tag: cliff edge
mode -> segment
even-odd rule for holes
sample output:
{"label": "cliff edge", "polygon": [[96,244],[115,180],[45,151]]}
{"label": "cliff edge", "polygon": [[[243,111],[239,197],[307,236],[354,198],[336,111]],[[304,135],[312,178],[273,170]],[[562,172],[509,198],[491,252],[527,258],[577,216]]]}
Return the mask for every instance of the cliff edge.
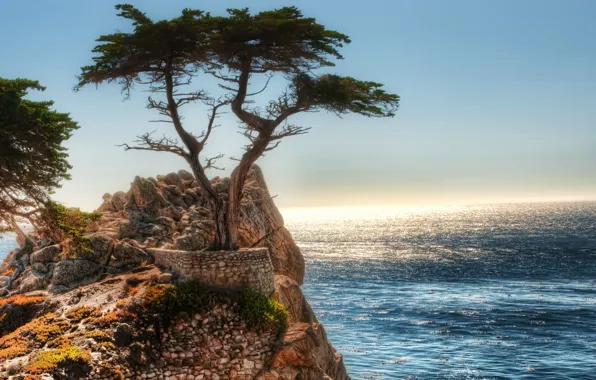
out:
{"label": "cliff edge", "polygon": [[[55,244],[33,237],[20,248],[10,253],[0,269],[0,378],[32,380],[69,379],[349,379],[340,354],[333,348],[300,288],[304,278],[304,260],[272,199],[260,169],[254,165],[244,188],[239,227],[241,252],[206,252],[214,237],[213,222],[198,184],[190,173],[183,171],[153,178],[135,177],[128,192],[105,194],[97,211],[101,217],[87,225],[84,240],[87,250],[77,253],[62,243]],[[217,192],[226,193],[228,178],[215,178],[211,184]],[[278,310],[276,305],[282,305],[285,311]]]}

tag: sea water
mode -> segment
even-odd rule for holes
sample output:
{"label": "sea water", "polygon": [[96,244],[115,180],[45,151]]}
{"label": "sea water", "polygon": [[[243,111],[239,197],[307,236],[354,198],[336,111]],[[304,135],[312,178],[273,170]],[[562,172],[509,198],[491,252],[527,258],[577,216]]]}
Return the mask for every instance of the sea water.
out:
{"label": "sea water", "polygon": [[[357,212],[314,210],[284,213],[287,226],[304,254],[307,268],[303,290],[333,344],[344,356],[346,366],[353,379],[596,379],[596,202],[490,205],[416,209],[361,210]],[[0,240],[0,255],[15,247],[13,236]]]}
{"label": "sea water", "polygon": [[334,212],[304,213],[286,216],[286,223],[305,256],[307,269],[303,290],[333,344],[343,355],[348,372],[355,379],[596,379],[596,203],[546,203],[472,206],[422,210],[373,210],[356,213]]}

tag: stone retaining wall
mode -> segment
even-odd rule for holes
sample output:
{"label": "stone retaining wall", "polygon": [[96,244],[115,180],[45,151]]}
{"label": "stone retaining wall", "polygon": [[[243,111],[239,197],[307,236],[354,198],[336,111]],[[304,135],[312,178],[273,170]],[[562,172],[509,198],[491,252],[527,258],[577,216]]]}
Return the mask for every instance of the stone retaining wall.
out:
{"label": "stone retaining wall", "polygon": [[227,289],[241,289],[247,287],[251,288],[269,296],[274,290],[274,275],[273,268],[267,248],[255,248],[237,251],[185,251],[158,249],[146,249],[150,254],[154,256],[156,264],[174,270],[184,278],[198,280],[207,285]]}

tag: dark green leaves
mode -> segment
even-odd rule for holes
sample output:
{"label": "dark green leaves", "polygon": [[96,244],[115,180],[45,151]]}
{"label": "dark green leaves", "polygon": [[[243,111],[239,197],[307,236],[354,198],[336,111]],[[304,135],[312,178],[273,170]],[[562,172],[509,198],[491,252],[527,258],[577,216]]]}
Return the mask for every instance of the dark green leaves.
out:
{"label": "dark green leaves", "polygon": [[323,25],[317,23],[314,18],[307,18],[295,7],[285,7],[277,10],[262,12],[251,15],[248,9],[228,9],[229,17],[220,19],[216,31],[213,37],[213,50],[216,54],[219,61],[232,69],[241,69],[243,63],[250,61],[253,66],[253,71],[265,71],[280,72],[309,70],[334,65],[329,58],[343,59],[338,49],[351,42],[347,36],[336,31],[326,29]]}
{"label": "dark green leaves", "polygon": [[180,77],[191,75],[201,66],[207,62],[207,52],[206,45],[209,39],[209,33],[212,27],[210,16],[201,11],[185,9],[180,17],[167,21],[153,22],[143,13],[130,5],[119,5],[115,7],[122,12],[117,15],[133,21],[134,30],[130,33],[115,33],[100,36],[96,41],[100,43],[91,51],[95,54],[92,65],[82,67],[76,90],[89,83],[97,84],[114,81],[122,86],[122,90],[128,92],[135,83],[156,84],[163,82],[165,73]]}
{"label": "dark green leaves", "polygon": [[62,143],[70,138],[72,132],[79,127],[66,113],[59,113],[51,109],[53,102],[43,101],[33,101],[24,99],[30,89],[45,90],[38,82],[24,79],[9,80],[0,78],[0,218],[6,217],[10,214],[19,214],[26,208],[45,200],[52,189],[58,187],[61,181],[69,178],[68,172],[71,167],[67,161],[68,155]]}
{"label": "dark green leaves", "polygon": [[387,93],[382,89],[383,85],[379,83],[366,81],[360,81],[350,77],[344,77],[336,75],[325,75],[317,78],[303,74],[295,77],[293,85],[297,106],[318,109],[322,109],[339,114],[355,113],[370,117],[393,117],[399,105],[399,95]]}

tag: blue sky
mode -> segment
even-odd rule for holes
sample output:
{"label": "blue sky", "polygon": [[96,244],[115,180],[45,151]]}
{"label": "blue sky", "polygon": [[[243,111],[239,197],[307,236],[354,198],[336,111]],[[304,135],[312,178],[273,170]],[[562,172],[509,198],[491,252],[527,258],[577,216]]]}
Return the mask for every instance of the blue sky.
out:
{"label": "blue sky", "polygon": [[[332,72],[385,83],[387,89],[403,97],[396,118],[382,120],[351,116],[340,119],[324,113],[299,116],[291,121],[313,128],[309,134],[284,140],[281,146],[259,161],[278,204],[284,207],[361,206],[575,199],[596,199],[596,2],[588,0],[561,1],[539,0],[512,1],[442,0],[370,0],[365,3],[335,0],[259,1],[204,1],[174,0],[132,2],[154,19],[175,18],[184,7],[199,8],[222,14],[227,7],[248,7],[256,11],[294,4],[326,26],[349,35],[353,42],[342,51],[345,57]],[[118,29],[130,31],[130,25],[117,17],[111,1],[39,1],[3,2],[0,17],[1,76],[7,78],[25,77],[38,80],[49,89],[33,98],[55,100],[57,110],[69,112],[82,126],[69,143],[74,178],[55,194],[59,201],[91,210],[99,204],[103,193],[127,189],[135,175],[152,176],[185,168],[185,162],[163,153],[125,152],[114,145],[133,140],[136,135],[158,128],[166,132],[168,127],[147,123],[156,116],[144,108],[145,93],[137,92],[125,102],[116,86],[89,87],[76,94],[71,91],[80,67],[89,63],[95,38]],[[207,151],[238,156],[243,142],[232,115],[224,115]],[[185,112],[187,123],[204,124],[205,110],[198,108]],[[223,160],[224,166],[230,170],[234,162]],[[280,89],[278,81],[271,90]]]}

